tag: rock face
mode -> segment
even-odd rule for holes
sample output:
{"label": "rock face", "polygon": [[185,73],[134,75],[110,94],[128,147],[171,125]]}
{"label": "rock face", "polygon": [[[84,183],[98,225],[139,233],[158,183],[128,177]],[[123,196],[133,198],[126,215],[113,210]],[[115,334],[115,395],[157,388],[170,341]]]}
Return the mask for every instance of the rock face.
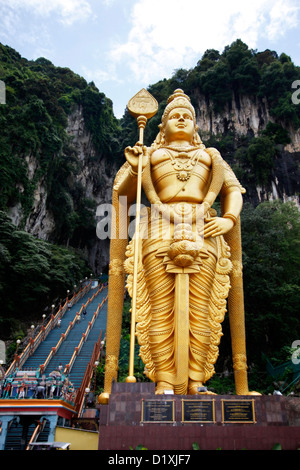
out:
{"label": "rock face", "polygon": [[197,123],[199,126],[202,137],[213,135],[219,135],[227,133],[229,131],[233,131],[238,135],[247,135],[250,131],[254,136],[258,135],[259,131],[263,130],[270,119],[267,106],[264,99],[260,101],[256,100],[255,102],[247,96],[233,97],[230,106],[228,105],[222,114],[215,114],[213,110],[213,106],[205,101],[205,96],[198,94],[197,97]]}
{"label": "rock face", "polygon": [[[272,121],[266,100],[257,98],[251,99],[247,96],[233,96],[231,103],[225,109],[222,113],[218,114],[214,113],[212,104],[206,101],[204,96],[199,93],[195,95],[196,105],[197,123],[199,127],[199,132],[203,140],[212,135],[218,136],[231,132],[236,136],[250,136],[257,137],[261,131],[265,129],[269,121]],[[285,146],[278,147],[280,157],[276,159],[272,180],[268,186],[264,188],[258,186],[247,189],[247,196],[249,200],[255,204],[265,201],[279,198],[285,201],[292,200],[300,207],[299,195],[300,183],[300,129],[296,130],[290,125],[288,127],[284,126],[288,132],[291,139],[291,143]]]}
{"label": "rock face", "polygon": [[[79,165],[79,169],[78,173],[72,175],[73,183],[80,183],[84,190],[84,197],[93,201],[96,207],[103,203],[107,203],[111,201],[113,181],[117,170],[107,159],[94,159],[96,153],[92,141],[92,137],[90,132],[86,128],[81,107],[77,107],[69,116],[68,121],[67,132],[72,140],[72,145],[75,150]],[[40,179],[36,184],[32,209],[24,225],[22,208],[20,202],[15,206],[10,208],[8,212],[14,224],[19,228],[23,222],[23,228],[27,231],[40,239],[51,240],[55,227],[55,221],[52,213],[47,207],[47,187],[45,179]],[[98,240],[96,233],[96,227],[97,221],[95,208],[95,230],[91,237],[87,242],[85,246],[81,246],[81,248],[88,258],[90,265],[94,272],[98,274],[104,271],[109,261],[109,240]],[[31,156],[26,158],[28,169],[28,179],[32,180],[38,170],[38,161]]]}
{"label": "rock face", "polygon": [[[25,220],[24,230],[41,239],[48,240],[55,227],[55,221],[52,214],[48,211],[46,206],[47,200],[47,192],[45,178],[38,180],[35,186],[33,205],[30,213],[26,221]],[[23,221],[23,213],[21,203],[18,203],[9,209],[8,213],[11,218],[13,223],[18,227],[20,227]],[[35,157],[31,156],[25,158],[28,166],[28,177],[29,181],[32,181],[36,173],[40,169],[38,163]],[[22,192],[23,188],[19,187],[19,191]]]}
{"label": "rock face", "polygon": [[[82,108],[78,107],[69,117],[67,131],[72,138],[73,145],[76,149],[77,157],[80,163],[80,172],[74,176],[75,181],[80,183],[85,189],[85,197],[94,201],[97,207],[102,204],[110,203],[112,196],[112,190],[114,178],[118,168],[106,159],[96,160],[92,160],[95,155],[95,150],[92,141],[91,133],[87,130],[85,125]],[[99,240],[96,233],[97,217],[97,208],[95,214],[95,228],[94,235],[85,248],[90,264],[95,273],[99,274],[107,268],[109,261],[109,239]]]}
{"label": "rock face", "polygon": [[[93,144],[91,133],[87,130],[82,110],[79,106],[69,116],[68,121],[67,132],[72,139],[72,143],[77,155],[79,169],[78,173],[73,175],[74,182],[79,182],[84,189],[84,197],[93,200],[97,207],[102,204],[111,202],[113,181],[118,168],[107,158],[94,158],[96,154]],[[237,98],[233,97],[231,105],[220,114],[215,114],[211,105],[205,101],[205,97],[199,94],[196,97],[196,112],[200,135],[204,139],[211,135],[221,135],[231,130],[236,136],[245,135],[257,136],[266,126],[270,119],[267,105],[264,100],[253,100],[245,96]],[[273,180],[268,188],[256,187],[247,189],[247,196],[252,202],[257,203],[269,199],[294,200],[299,205],[299,196],[300,133],[288,128],[292,142],[281,149],[280,157],[276,162]],[[49,240],[55,228],[55,221],[52,213],[47,207],[47,186],[45,180],[39,180],[36,185],[34,195],[34,204],[24,226],[25,230],[42,239]],[[95,212],[95,230],[83,248],[87,255],[92,269],[98,274],[106,270],[109,262],[109,239],[99,240],[96,234],[97,217]],[[20,204],[10,208],[9,214],[16,226],[20,226],[22,218],[22,209]],[[26,159],[28,167],[28,179],[33,179],[38,169],[38,164],[33,156]]]}

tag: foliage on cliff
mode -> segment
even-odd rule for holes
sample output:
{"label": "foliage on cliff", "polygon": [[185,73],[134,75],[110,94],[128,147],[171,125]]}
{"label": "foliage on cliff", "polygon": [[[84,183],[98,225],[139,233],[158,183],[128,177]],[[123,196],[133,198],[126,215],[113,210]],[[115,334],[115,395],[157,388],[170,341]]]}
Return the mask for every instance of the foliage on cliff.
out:
{"label": "foliage on cliff", "polygon": [[284,345],[291,345],[293,341],[299,339],[300,335],[299,313],[300,295],[300,212],[294,203],[278,201],[262,203],[255,208],[249,204],[245,204],[242,214],[242,228],[245,304],[249,345],[253,356],[259,344],[267,355],[277,355]]}
{"label": "foliage on cliff", "polygon": [[[67,116],[78,106],[82,107],[86,128],[90,130],[96,152],[95,159],[112,158],[118,154],[118,147],[116,139],[119,129],[117,120],[113,114],[111,101],[92,84],[87,82],[68,68],[55,67],[49,60],[41,58],[31,62],[23,58],[14,50],[0,44],[0,77],[6,84],[6,105],[0,106],[0,209],[5,211],[19,203],[22,207],[24,224],[32,209],[34,192],[38,181],[45,181],[48,194],[47,207],[53,213],[56,224],[55,240],[64,243],[71,240],[76,233],[86,229],[94,223],[93,218],[94,214],[92,201],[83,198],[83,188],[78,184],[74,187],[72,175],[80,168],[72,142],[66,132]],[[38,167],[33,176],[28,175],[28,160],[31,156],[37,160]]]}
{"label": "foliage on cliff", "polygon": [[292,122],[296,129],[300,127],[300,109],[292,103],[291,97],[293,92],[292,83],[300,78],[300,67],[295,66],[290,57],[283,53],[279,56],[275,51],[267,50],[260,52],[247,48],[249,47],[239,39],[226,47],[222,53],[212,49],[206,51],[195,67],[189,70],[180,69],[176,70],[171,79],[165,79],[149,87],[149,90],[161,104],[161,110],[163,109],[167,98],[176,88],[182,88],[193,100],[199,92],[205,95],[207,102],[212,103],[214,110],[221,113],[227,104],[230,108],[233,94],[238,103],[240,95],[246,95],[253,98],[257,97],[266,98],[272,119],[291,124]]}
{"label": "foliage on cliff", "polygon": [[[67,68],[55,67],[49,60],[42,58],[32,61],[28,61],[11,48],[0,44],[0,79],[6,83],[6,104],[0,106],[0,227],[0,254],[1,258],[0,273],[0,300],[1,304],[0,337],[8,337],[17,320],[32,321],[40,317],[45,307],[51,305],[55,297],[66,297],[66,290],[71,288],[77,281],[91,271],[82,255],[72,249],[88,238],[91,231],[95,234],[95,202],[85,196],[85,188],[73,178],[80,170],[80,162],[67,130],[67,116],[78,108],[82,109],[86,128],[90,131],[96,154],[86,157],[95,160],[118,158],[118,148],[116,138],[119,134],[119,124],[113,113],[111,101],[92,84],[88,82]],[[35,194],[41,181],[47,192],[46,206],[55,221],[55,229],[52,235],[51,244],[35,238],[24,230],[26,221],[32,210]],[[14,206],[20,206],[20,212],[23,216],[19,231],[10,223],[5,213]]]}
{"label": "foliage on cliff", "polygon": [[90,270],[86,261],[75,251],[36,238],[27,232],[17,229],[4,212],[0,211],[0,302],[1,306],[0,325],[1,339],[9,339],[13,331],[19,330],[19,324],[35,321],[41,322],[44,308],[54,303],[57,307],[60,299],[66,299],[68,289],[73,293],[74,286],[79,280],[89,276]]}

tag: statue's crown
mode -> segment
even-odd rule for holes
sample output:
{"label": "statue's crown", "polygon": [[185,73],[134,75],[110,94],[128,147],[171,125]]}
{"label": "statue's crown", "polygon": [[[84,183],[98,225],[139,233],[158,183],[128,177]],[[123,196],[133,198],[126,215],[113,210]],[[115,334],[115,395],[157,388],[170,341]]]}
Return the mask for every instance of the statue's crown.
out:
{"label": "statue's crown", "polygon": [[168,104],[175,99],[179,99],[180,98],[186,100],[190,103],[191,100],[190,100],[189,96],[186,95],[182,89],[176,89],[172,95],[168,98],[167,103]]}
{"label": "statue's crown", "polygon": [[186,95],[182,89],[176,89],[172,95],[168,98],[166,107],[162,117],[162,123],[165,124],[167,117],[172,110],[179,107],[182,108],[186,108],[190,110],[193,116],[193,117],[195,121],[195,111],[193,106],[192,106],[190,98]]}

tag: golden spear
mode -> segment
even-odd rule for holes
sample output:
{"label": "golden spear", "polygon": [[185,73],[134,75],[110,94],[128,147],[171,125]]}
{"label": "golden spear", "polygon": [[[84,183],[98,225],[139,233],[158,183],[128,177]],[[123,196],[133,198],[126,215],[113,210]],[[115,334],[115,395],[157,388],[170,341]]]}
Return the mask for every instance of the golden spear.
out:
{"label": "golden spear", "polygon": [[[137,185],[136,208],[135,230],[134,241],[134,260],[133,283],[132,301],[131,310],[131,323],[130,344],[129,367],[129,374],[125,382],[132,383],[136,382],[134,375],[134,362],[135,340],[136,307],[137,291],[138,254],[139,244],[140,211],[141,205],[142,173],[142,162],[143,152],[139,158],[138,166]],[[130,114],[137,119],[139,130],[139,141],[141,145],[143,145],[144,137],[144,130],[147,120],[156,114],[158,107],[158,103],[150,93],[147,90],[143,89],[133,97],[128,103],[127,108]]]}

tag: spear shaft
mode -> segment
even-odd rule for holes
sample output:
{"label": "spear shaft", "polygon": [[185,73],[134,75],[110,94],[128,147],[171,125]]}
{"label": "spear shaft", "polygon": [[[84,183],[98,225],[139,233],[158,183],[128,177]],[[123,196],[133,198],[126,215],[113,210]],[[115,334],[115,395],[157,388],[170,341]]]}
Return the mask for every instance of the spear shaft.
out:
{"label": "spear shaft", "polygon": [[[136,209],[135,229],[134,242],[134,260],[133,283],[132,297],[131,316],[130,348],[129,363],[129,374],[127,378],[126,377],[126,382],[136,382],[134,375],[134,366],[135,344],[135,336],[136,312],[137,290],[138,262],[139,245],[140,231],[140,219],[141,201],[142,179],[142,161],[143,153],[139,157],[138,167],[137,184]],[[144,130],[147,120],[144,116],[140,116],[137,120],[138,120],[139,130],[139,142],[143,145],[144,134]]]}
{"label": "spear shaft", "polygon": [[[137,286],[138,268],[138,258],[140,238],[140,218],[141,202],[142,180],[142,167],[143,151],[139,157],[138,165],[137,184],[136,209],[134,244],[134,258],[133,281],[132,295],[131,318],[130,346],[129,363],[129,374],[125,381],[131,383],[137,382],[134,376],[135,337],[136,335],[135,329],[136,321]],[[139,141],[142,147],[143,146],[144,138],[144,129],[148,119],[156,114],[158,108],[158,104],[151,94],[144,89],[143,89],[129,101],[127,107],[130,114],[136,117],[139,129]]]}

